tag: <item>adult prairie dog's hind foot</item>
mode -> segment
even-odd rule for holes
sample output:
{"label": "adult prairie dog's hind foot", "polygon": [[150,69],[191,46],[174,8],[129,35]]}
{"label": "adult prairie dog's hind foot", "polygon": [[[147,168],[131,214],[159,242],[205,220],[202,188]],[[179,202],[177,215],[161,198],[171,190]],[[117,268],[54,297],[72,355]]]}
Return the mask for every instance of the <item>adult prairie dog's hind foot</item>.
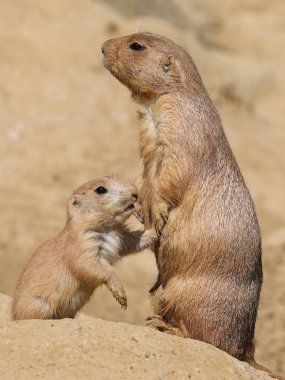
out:
{"label": "adult prairie dog's hind foot", "polygon": [[160,315],[155,314],[146,318],[146,322],[147,326],[152,327],[162,332],[181,337],[185,337],[184,336],[180,329],[176,327],[175,327],[168,323],[164,321]]}

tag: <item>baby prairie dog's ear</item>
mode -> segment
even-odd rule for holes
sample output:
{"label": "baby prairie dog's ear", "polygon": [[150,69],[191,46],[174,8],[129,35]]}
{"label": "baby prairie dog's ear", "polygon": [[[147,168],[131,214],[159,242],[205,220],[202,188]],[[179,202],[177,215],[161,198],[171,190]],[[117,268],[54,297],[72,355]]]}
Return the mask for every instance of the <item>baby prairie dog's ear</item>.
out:
{"label": "baby prairie dog's ear", "polygon": [[80,207],[81,203],[81,202],[78,196],[74,194],[73,194],[70,199],[70,203],[73,207],[78,208]]}

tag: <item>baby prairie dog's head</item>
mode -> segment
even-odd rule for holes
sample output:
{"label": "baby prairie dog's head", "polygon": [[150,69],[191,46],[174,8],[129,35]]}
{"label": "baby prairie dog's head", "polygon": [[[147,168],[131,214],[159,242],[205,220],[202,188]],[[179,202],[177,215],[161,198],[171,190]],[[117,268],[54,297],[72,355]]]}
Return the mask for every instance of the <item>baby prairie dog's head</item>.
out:
{"label": "baby prairie dog's head", "polygon": [[132,92],[134,98],[157,96],[168,93],[190,88],[194,86],[196,81],[200,82],[200,78],[196,68],[189,55],[180,47],[167,38],[149,33],[139,33],[127,36],[108,40],[102,45],[102,52],[104,56],[104,65],[117,79],[128,87]]}
{"label": "baby prairie dog's head", "polygon": [[80,228],[92,228],[99,231],[104,231],[113,229],[126,221],[134,211],[134,204],[138,197],[138,195],[136,187],[125,183],[113,177],[104,177],[102,178],[92,180],[84,184],[75,190],[69,199],[68,210],[68,215],[69,219],[73,224],[80,223]]}

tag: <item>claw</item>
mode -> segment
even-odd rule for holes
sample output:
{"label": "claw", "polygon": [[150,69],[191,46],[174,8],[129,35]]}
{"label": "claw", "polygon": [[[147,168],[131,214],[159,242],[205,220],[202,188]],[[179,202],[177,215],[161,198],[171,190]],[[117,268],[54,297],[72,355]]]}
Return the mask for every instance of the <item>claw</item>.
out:
{"label": "claw", "polygon": [[121,304],[121,309],[122,309],[126,310],[127,308],[127,304],[125,303],[126,304]]}
{"label": "claw", "polygon": [[142,224],[144,224],[144,220],[141,214],[136,211],[135,211],[133,215],[135,216],[138,221]]}
{"label": "claw", "polygon": [[117,301],[121,306],[122,309],[126,309],[127,307],[127,299],[123,297],[118,296],[116,297],[115,297]]}
{"label": "claw", "polygon": [[156,232],[158,237],[160,237],[161,234],[159,228],[158,229],[158,224],[156,224],[155,227]]}
{"label": "claw", "polygon": [[151,315],[146,318],[145,321],[149,323],[150,322],[154,320],[160,320],[162,319],[161,316],[160,316],[157,314],[153,315]]}
{"label": "claw", "polygon": [[165,225],[166,224],[162,225],[162,223],[157,222],[155,225],[155,229],[158,237],[160,237],[163,231],[163,229]]}
{"label": "claw", "polygon": [[161,217],[165,224],[167,223],[168,219],[168,214],[164,213],[159,214],[161,215]]}

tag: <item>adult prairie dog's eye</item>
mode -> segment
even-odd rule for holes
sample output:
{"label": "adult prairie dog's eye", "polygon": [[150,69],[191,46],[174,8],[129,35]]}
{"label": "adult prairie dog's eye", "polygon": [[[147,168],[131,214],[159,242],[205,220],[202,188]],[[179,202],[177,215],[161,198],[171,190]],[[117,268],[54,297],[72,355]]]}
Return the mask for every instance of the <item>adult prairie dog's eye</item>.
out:
{"label": "adult prairie dog's eye", "polygon": [[131,49],[136,51],[140,51],[145,49],[145,47],[141,44],[136,42],[132,44],[128,47]]}
{"label": "adult prairie dog's eye", "polygon": [[101,186],[98,187],[94,190],[96,193],[102,195],[100,194],[104,194],[108,192],[108,191],[105,187]]}

